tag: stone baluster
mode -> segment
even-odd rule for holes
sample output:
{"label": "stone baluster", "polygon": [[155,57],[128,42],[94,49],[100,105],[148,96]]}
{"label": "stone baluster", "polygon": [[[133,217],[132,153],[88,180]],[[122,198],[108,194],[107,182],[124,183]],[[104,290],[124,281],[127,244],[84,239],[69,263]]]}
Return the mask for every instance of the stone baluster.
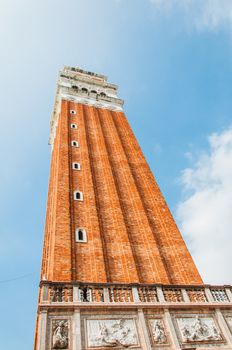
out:
{"label": "stone baluster", "polygon": [[66,287],[61,287],[61,300],[62,302],[66,302]]}
{"label": "stone baluster", "polygon": [[51,286],[50,289],[50,302],[56,301],[54,300],[55,298],[55,291],[54,286]]}
{"label": "stone baluster", "polygon": [[67,302],[71,302],[71,299],[72,289],[73,288],[69,287],[67,289]]}
{"label": "stone baluster", "polygon": [[81,302],[85,301],[84,300],[84,293],[82,288],[80,288],[79,291],[79,297]]}
{"label": "stone baluster", "polygon": [[127,289],[127,301],[129,302],[133,302],[133,297],[131,289]]}
{"label": "stone baluster", "polygon": [[115,302],[114,293],[114,287],[110,287],[109,291],[110,289],[110,300],[111,302]]}
{"label": "stone baluster", "polygon": [[120,295],[119,288],[115,287],[115,296],[116,302],[119,302],[120,300]]}
{"label": "stone baluster", "polygon": [[58,287],[56,287],[55,290],[55,301],[58,302],[59,302],[60,296],[60,291]]}
{"label": "stone baluster", "polygon": [[119,301],[124,302],[128,301],[126,299],[125,291],[126,293],[125,288],[121,288],[120,290],[119,297]]}
{"label": "stone baluster", "polygon": [[87,294],[86,292],[87,300],[88,302],[92,302],[93,301],[92,298],[92,288],[87,288]]}

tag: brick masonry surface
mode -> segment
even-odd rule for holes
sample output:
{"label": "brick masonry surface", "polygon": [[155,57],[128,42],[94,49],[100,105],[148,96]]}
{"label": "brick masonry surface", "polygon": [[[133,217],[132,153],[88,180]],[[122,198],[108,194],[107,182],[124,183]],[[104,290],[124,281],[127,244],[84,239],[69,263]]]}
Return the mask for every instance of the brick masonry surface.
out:
{"label": "brick masonry surface", "polygon": [[[42,269],[41,278],[53,281],[73,281],[96,282],[186,284],[202,284],[202,280],[147,163],[123,112],[117,112],[74,103],[63,100],[61,106],[61,111],[56,132],[52,155],[46,219]],[[84,228],[87,233],[87,243],[75,242],[75,228]],[[73,193],[76,189],[83,193],[83,201],[74,201]],[[77,162],[81,164],[81,171],[72,170],[72,162]],[[79,142],[79,147],[70,146],[73,139]],[[71,129],[71,123],[77,124],[77,129]],[[76,111],[76,114],[70,114],[71,109]]]}

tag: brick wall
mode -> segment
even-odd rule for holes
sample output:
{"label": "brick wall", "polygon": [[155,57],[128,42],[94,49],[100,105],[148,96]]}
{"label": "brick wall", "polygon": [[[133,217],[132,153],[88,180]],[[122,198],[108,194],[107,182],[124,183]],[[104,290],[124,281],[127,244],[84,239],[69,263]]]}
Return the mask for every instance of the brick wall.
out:
{"label": "brick wall", "polygon": [[[190,284],[201,284],[202,280],[191,257],[138,144],[124,114],[79,104],[63,101],[52,154],[43,257],[42,275],[49,280],[60,281],[68,281],[73,280],[93,282],[124,282]],[[75,243],[75,231],[77,227],[86,228],[88,243]],[[84,201],[73,201],[73,193],[76,189],[83,192]],[[81,164],[81,171],[71,169],[73,161]],[[71,140],[78,140],[79,148],[71,147]],[[71,129],[70,123],[77,123],[77,129]],[[77,114],[70,114],[70,109],[76,110]]]}

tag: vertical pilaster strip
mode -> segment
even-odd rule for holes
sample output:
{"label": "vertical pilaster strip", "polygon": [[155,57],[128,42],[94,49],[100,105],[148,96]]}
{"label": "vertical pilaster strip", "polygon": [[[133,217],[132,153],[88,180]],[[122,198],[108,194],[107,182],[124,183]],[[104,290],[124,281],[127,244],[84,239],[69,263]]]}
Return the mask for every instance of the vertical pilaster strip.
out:
{"label": "vertical pilaster strip", "polygon": [[166,323],[168,327],[169,333],[171,337],[171,339],[174,345],[174,348],[177,350],[181,349],[176,333],[172,320],[170,313],[168,309],[165,309],[164,312],[164,318]]}
{"label": "vertical pilaster strip", "polygon": [[81,318],[80,309],[75,309],[73,315],[72,330],[73,348],[75,350],[82,350],[82,345],[81,328]]}
{"label": "vertical pilaster strip", "polygon": [[215,312],[218,323],[228,343],[231,347],[232,349],[232,337],[231,333],[223,316],[220,309],[216,309]]}
{"label": "vertical pilaster strip", "polygon": [[35,350],[46,350],[46,339],[47,321],[47,310],[41,310],[39,313],[38,330],[37,347],[37,349]]}
{"label": "vertical pilaster strip", "polygon": [[144,314],[142,309],[138,309],[138,321],[139,331],[142,342],[141,346],[143,350],[150,350],[152,349],[149,336],[145,319]]}

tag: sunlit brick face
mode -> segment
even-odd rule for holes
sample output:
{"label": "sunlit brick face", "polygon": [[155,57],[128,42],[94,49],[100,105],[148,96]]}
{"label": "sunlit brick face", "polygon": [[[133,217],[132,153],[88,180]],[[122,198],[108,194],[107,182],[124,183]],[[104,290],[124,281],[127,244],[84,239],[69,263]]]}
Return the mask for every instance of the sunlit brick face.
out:
{"label": "sunlit brick face", "polygon": [[[146,161],[123,112],[95,106],[88,106],[82,103],[74,102],[63,99],[61,105],[53,146],[44,243],[42,276],[51,281],[65,281],[139,283],[188,284],[202,284],[201,278]],[[87,239],[83,240],[76,240],[76,230],[81,227],[85,228]],[[82,200],[75,200],[75,191],[79,191],[82,195]],[[81,164],[81,170],[76,172],[73,163]],[[73,144],[73,140],[77,142],[78,148]],[[78,128],[69,126],[78,125]]]}

